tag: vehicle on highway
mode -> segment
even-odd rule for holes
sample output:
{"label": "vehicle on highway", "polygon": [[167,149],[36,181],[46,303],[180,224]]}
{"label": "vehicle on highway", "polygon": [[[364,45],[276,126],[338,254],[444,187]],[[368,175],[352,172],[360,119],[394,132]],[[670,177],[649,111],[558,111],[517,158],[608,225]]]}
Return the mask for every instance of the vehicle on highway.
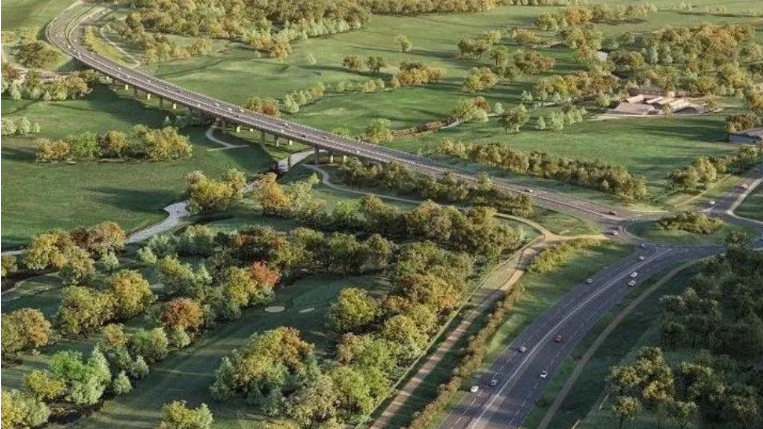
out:
{"label": "vehicle on highway", "polygon": [[714,200],[712,200],[707,203],[711,206],[712,206],[716,205],[716,201]]}
{"label": "vehicle on highway", "polygon": [[473,385],[472,387],[471,385],[470,392],[475,393],[479,391],[479,386],[475,385]]}
{"label": "vehicle on highway", "polygon": [[638,258],[639,261],[643,261],[645,260],[645,256],[641,255]]}
{"label": "vehicle on highway", "polygon": [[588,278],[586,281],[587,284],[591,284],[593,283],[593,279],[592,278]]}
{"label": "vehicle on highway", "polygon": [[559,343],[561,343],[563,341],[563,337],[562,334],[557,334],[554,338],[554,342]]}
{"label": "vehicle on highway", "polygon": [[606,213],[613,216],[617,216],[617,212],[612,210],[611,210]]}
{"label": "vehicle on highway", "polygon": [[525,346],[520,346],[522,347],[518,347],[520,348],[518,349],[520,353],[526,353],[527,351],[527,347]]}
{"label": "vehicle on highway", "polygon": [[498,383],[498,380],[496,379],[492,379],[489,384],[492,387],[496,387]]}
{"label": "vehicle on highway", "polygon": [[615,230],[614,230],[609,233],[613,236],[617,236],[619,235],[619,231]]}
{"label": "vehicle on highway", "polygon": [[528,188],[524,190],[528,193],[534,193],[534,190],[529,188]]}
{"label": "vehicle on highway", "polygon": [[548,375],[548,370],[543,370],[540,374],[540,378],[542,379],[546,379]]}
{"label": "vehicle on highway", "polygon": [[627,285],[630,287],[632,287],[636,285],[636,280],[632,280],[627,283]]}
{"label": "vehicle on highway", "polygon": [[641,243],[640,246],[642,248],[646,248],[647,246],[647,244],[645,243]]}
{"label": "vehicle on highway", "polygon": [[638,272],[634,272],[630,274],[631,279],[632,278],[636,278],[638,276]]}

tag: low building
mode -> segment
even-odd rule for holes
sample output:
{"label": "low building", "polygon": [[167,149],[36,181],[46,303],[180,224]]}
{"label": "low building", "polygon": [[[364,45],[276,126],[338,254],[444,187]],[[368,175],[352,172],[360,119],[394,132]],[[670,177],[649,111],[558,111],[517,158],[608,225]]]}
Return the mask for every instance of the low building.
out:
{"label": "low building", "polygon": [[614,109],[611,109],[609,113],[615,114],[632,115],[647,115],[657,113],[657,109],[653,106],[647,104],[631,103],[626,102],[622,102],[617,105]]}
{"label": "low building", "polygon": [[729,133],[729,142],[734,143],[739,143],[746,144],[763,142],[763,128],[755,128],[737,132]]}
{"label": "low building", "polygon": [[630,103],[642,103],[645,99],[645,95],[643,94],[637,94],[626,99],[627,102]]}
{"label": "low building", "polygon": [[703,114],[708,112],[707,108],[703,106],[689,103],[687,105],[675,108],[673,113],[682,114]]}

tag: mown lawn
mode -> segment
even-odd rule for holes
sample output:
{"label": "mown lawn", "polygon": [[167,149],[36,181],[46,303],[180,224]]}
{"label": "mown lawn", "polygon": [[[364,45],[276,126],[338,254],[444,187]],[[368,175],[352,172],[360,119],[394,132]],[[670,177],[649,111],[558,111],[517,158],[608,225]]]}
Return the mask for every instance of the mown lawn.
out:
{"label": "mown lawn", "polygon": [[33,137],[4,137],[2,148],[2,210],[3,220],[2,249],[14,248],[26,243],[32,235],[54,228],[71,228],[90,225],[107,220],[117,221],[126,231],[139,229],[162,219],[166,215],[161,209],[170,203],[181,199],[185,184],[185,176],[191,171],[200,170],[216,176],[229,167],[236,167],[250,174],[269,168],[271,158],[256,146],[225,150],[207,150],[221,147],[203,137],[206,129],[190,127],[181,131],[190,137],[194,147],[193,157],[184,160],[164,162],[82,162],[74,165],[35,163],[36,137],[59,138],[86,131],[103,132],[114,129],[128,131],[137,123],[159,128],[168,112],[146,105],[124,94],[117,94],[99,85],[86,98],[61,102],[39,102],[2,100],[3,117],[25,116],[41,124],[42,133]]}
{"label": "mown lawn", "polygon": [[736,215],[748,218],[763,221],[763,185],[759,185],[756,189],[752,191],[744,201],[735,211]]}

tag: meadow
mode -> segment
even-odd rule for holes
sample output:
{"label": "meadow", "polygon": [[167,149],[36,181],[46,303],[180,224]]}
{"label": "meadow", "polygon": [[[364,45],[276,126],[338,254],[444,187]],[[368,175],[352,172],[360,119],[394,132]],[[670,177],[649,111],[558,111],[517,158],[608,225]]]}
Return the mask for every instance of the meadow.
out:
{"label": "meadow", "polygon": [[756,189],[752,191],[744,201],[735,211],[736,214],[740,216],[763,221],[763,211],[760,209],[763,208],[763,185],[759,185]]}

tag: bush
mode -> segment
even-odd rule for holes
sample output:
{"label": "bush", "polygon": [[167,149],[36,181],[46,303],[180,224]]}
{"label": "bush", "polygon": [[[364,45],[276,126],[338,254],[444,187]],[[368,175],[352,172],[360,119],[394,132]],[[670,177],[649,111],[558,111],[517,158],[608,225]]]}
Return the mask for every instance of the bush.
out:
{"label": "bush", "polygon": [[657,228],[663,230],[668,230],[672,231],[679,230],[700,234],[709,235],[715,233],[723,226],[724,222],[720,219],[708,217],[705,213],[683,212],[675,215],[663,218],[657,222]]}

